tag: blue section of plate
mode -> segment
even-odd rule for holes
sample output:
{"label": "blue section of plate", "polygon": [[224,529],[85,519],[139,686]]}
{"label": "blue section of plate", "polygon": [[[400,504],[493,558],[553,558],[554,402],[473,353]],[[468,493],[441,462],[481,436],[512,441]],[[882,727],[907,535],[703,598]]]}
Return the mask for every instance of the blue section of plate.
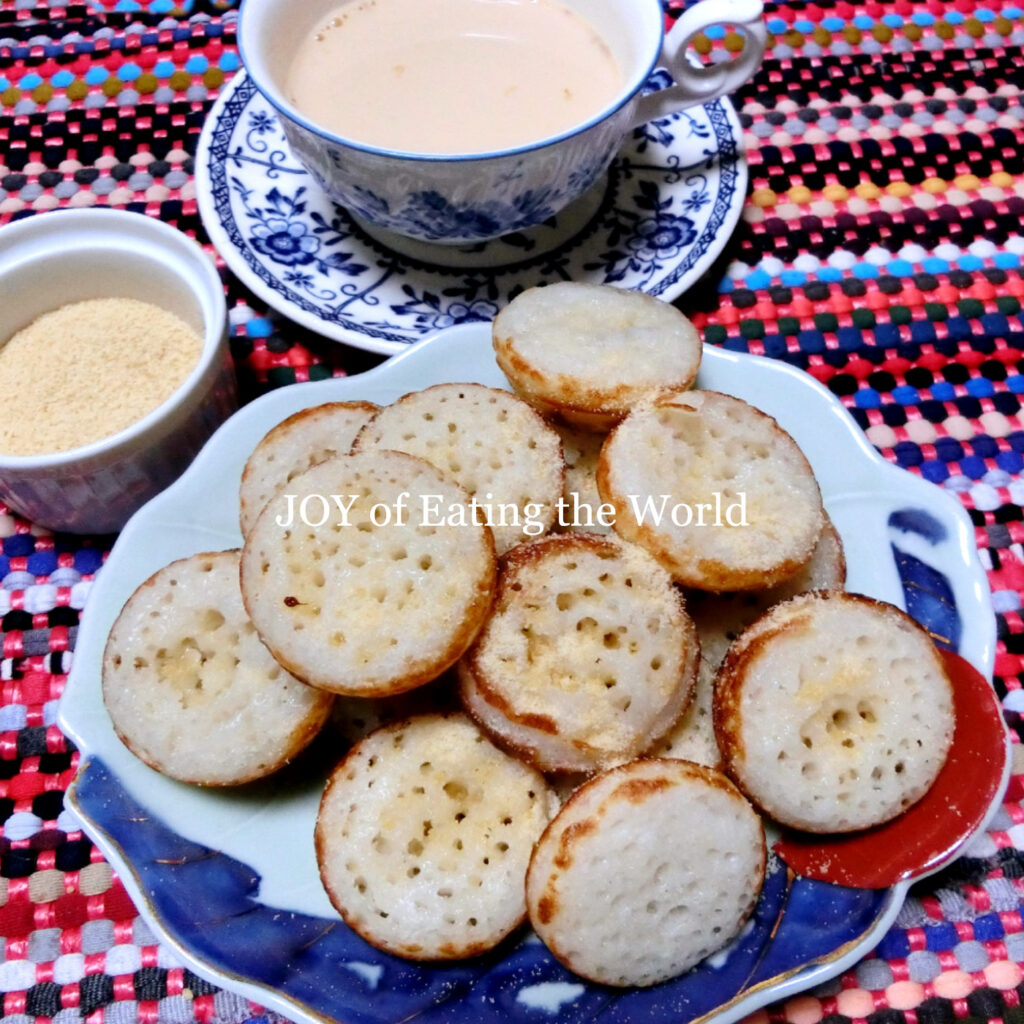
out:
{"label": "blue section of plate", "polygon": [[755,914],[733,946],[678,979],[655,988],[620,991],[584,983],[559,964],[541,943],[523,933],[490,956],[449,966],[410,963],[375,950],[340,921],[265,907],[258,899],[259,875],[240,861],[180,837],[136,802],[101,761],[91,758],[73,783],[75,806],[113,841],[136,875],[155,913],[172,936],[228,976],[239,976],[302,1003],[309,1013],[352,1024],[386,1024],[415,1020],[421,1024],[455,1020],[487,1024],[531,1020],[536,1003],[550,1006],[543,1019],[554,1024],[580,1024],[600,1013],[609,1024],[629,1024],[638,1020],[669,1020],[679,1024],[711,1013],[751,990],[793,974],[860,939],[885,912],[892,897],[888,891],[856,890],[796,877],[773,855]]}
{"label": "blue section of plate", "polygon": [[[945,574],[903,547],[897,538],[892,544],[892,553],[900,576],[907,612],[928,629],[936,643],[952,651],[959,651],[962,629],[962,623],[949,582]],[[940,544],[947,536],[943,524],[931,514],[922,509],[895,511],[890,517],[889,525],[897,536],[922,538],[929,545]]]}

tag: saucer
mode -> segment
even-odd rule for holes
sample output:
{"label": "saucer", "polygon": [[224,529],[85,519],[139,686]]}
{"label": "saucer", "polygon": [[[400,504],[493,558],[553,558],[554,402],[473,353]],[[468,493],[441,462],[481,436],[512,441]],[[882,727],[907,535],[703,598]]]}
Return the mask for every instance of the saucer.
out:
{"label": "saucer", "polygon": [[[600,183],[569,207],[538,227],[485,243],[456,247],[409,241],[370,229],[333,204],[291,154],[274,111],[245,73],[240,71],[223,91],[205,123],[195,160],[199,213],[212,242],[235,275],[256,295],[286,317],[328,338],[389,356],[441,329],[462,323],[491,320],[503,305],[526,287],[563,280],[613,284],[671,300],[685,291],[708,269],[726,244],[741,213],[747,181],[741,130],[733,107],[726,98],[641,126],[629,139]],[[655,70],[647,84],[649,91],[668,85],[667,73]]]}

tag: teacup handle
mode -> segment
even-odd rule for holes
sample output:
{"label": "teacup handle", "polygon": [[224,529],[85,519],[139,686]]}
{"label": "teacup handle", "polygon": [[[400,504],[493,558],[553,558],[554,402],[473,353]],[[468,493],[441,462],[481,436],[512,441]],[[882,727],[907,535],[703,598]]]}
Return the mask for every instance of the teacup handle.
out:
{"label": "teacup handle", "polygon": [[[671,73],[676,84],[641,98],[631,126],[636,127],[648,121],[665,117],[685,107],[706,103],[738,88],[755,73],[761,62],[766,44],[766,29],[763,19],[763,0],[705,0],[687,9],[678,19],[666,36],[659,60]],[[724,23],[732,25],[745,39],[744,49],[738,58],[717,64],[695,65],[687,56],[693,38],[711,26]]]}

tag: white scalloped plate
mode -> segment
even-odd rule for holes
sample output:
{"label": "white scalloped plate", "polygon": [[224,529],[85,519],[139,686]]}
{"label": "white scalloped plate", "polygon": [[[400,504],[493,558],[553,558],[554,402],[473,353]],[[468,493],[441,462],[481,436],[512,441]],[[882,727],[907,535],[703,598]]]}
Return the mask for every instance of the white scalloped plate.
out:
{"label": "white scalloped plate", "polygon": [[[146,768],[117,740],[101,701],[100,666],[106,635],[127,596],[151,573],[179,556],[240,545],[237,487],[246,457],[269,428],[300,408],[333,400],[367,399],[384,405],[411,390],[450,380],[506,386],[491,351],[489,325],[453,327],[361,376],[282,388],[245,407],[222,427],[182,478],[141,510],[124,529],[96,582],[82,620],[74,663],[60,707],[60,724],[82,751],[82,766],[68,799],[157,931],[197,973],[305,1023],[333,1019],[394,1023],[403,1020],[578,1024],[601,1012],[609,1022],[643,1018],[658,1024],[674,1024],[709,1015],[720,1024],[833,976],[868,953],[896,918],[907,884],[877,893],[799,881],[786,893],[786,911],[763,934],[765,943],[738,984],[729,971],[747,953],[741,948],[666,986],[618,993],[583,984],[552,961],[543,946],[527,937],[481,961],[441,968],[399,962],[360,943],[340,922],[319,885],[312,839],[321,778],[269,782],[237,791],[210,791],[178,784]],[[909,607],[987,677],[991,675],[996,637],[986,578],[977,558],[971,525],[961,506],[938,488],[882,460],[837,400],[810,377],[779,362],[707,348],[698,385],[738,395],[773,415],[798,440],[814,467],[830,514],[844,541],[849,567],[848,588]]]}

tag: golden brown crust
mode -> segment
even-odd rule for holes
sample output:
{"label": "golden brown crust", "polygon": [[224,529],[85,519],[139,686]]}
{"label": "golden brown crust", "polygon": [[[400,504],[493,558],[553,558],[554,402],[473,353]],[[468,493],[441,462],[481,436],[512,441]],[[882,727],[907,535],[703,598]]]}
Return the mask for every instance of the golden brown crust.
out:
{"label": "golden brown crust", "polygon": [[844,549],[841,538],[832,520],[826,513],[825,522],[819,542],[827,541],[831,552],[833,561],[830,570],[834,575],[836,589],[843,589],[847,578],[847,563]]}
{"label": "golden brown crust", "polygon": [[[251,507],[257,495],[249,493],[259,483],[256,478],[264,467],[258,465],[261,453],[297,428],[301,428],[306,422],[332,416],[343,411],[364,413],[368,416],[376,413],[379,409],[378,404],[362,400],[323,403],[299,410],[278,423],[266,433],[247,460],[242,472],[240,487],[240,523],[243,534],[247,533],[260,509]],[[351,445],[347,445],[335,454],[346,454]],[[322,458],[332,457],[329,451],[322,454]],[[311,456],[307,464],[314,464]]]}
{"label": "golden brown crust", "polygon": [[507,336],[500,336],[495,332],[494,339],[495,360],[510,382],[514,379],[517,386],[517,394],[523,395],[523,391],[532,395],[541,390],[544,382],[542,375],[534,369],[531,363],[521,357],[512,346],[512,339]]}
{"label": "golden brown crust", "polygon": [[[407,959],[425,962],[445,962],[477,956],[488,951],[503,937],[521,926],[526,920],[525,902],[520,913],[504,922],[503,936],[492,936],[492,940],[441,941],[428,946],[411,938],[403,940],[393,935],[383,936],[374,928],[375,920],[351,909],[345,897],[332,884],[329,868],[331,857],[330,844],[332,837],[327,834],[329,814],[327,810],[335,789],[365,773],[364,751],[377,749],[379,738],[431,723],[458,722],[466,717],[461,711],[418,714],[383,726],[356,743],[334,769],[327,780],[320,801],[314,833],[314,846],[320,878],[330,901],[347,925],[375,948]],[[531,772],[538,797],[547,789],[543,777]],[[530,770],[519,767],[523,773]]]}
{"label": "golden brown crust", "polygon": [[[549,824],[535,845],[527,876],[529,917],[549,950],[559,962],[579,976],[600,984],[609,984],[609,978],[587,968],[574,948],[581,941],[567,934],[565,943],[559,940],[554,922],[559,915],[571,916],[574,910],[561,891],[561,879],[576,866],[586,871],[589,852],[582,849],[584,842],[600,836],[610,806],[623,803],[639,807],[651,798],[668,791],[684,781],[696,781],[722,792],[742,804],[744,797],[738,787],[722,773],[702,765],[677,759],[642,758],[605,771],[586,782],[571,795],[559,813]],[[754,846],[755,860],[752,873],[751,898],[741,912],[740,921],[746,919],[753,910],[767,870],[767,852],[763,823],[756,821],[754,825],[761,840]]]}
{"label": "golden brown crust", "polygon": [[361,400],[330,402],[304,408],[293,413],[277,424],[268,431],[260,443],[270,441],[280,434],[288,431],[298,424],[312,417],[318,417],[339,410],[346,409],[376,414],[380,407],[376,403]]}
{"label": "golden brown crust", "polygon": [[[571,672],[572,653],[553,663],[551,681],[529,660],[514,671],[535,674],[543,693],[562,710],[557,713],[540,712],[513,689],[506,667],[495,663],[495,644],[505,643],[494,634],[505,627],[486,625],[459,665],[460,691],[465,709],[496,744],[542,771],[567,772],[592,771],[609,763],[634,757],[656,745],[685,712],[694,692],[699,666],[699,645],[695,626],[686,611],[683,595],[648,556],[611,536],[582,533],[554,535],[516,546],[500,559],[497,591],[490,624],[500,623],[503,616],[533,616],[540,632],[547,635],[552,627],[548,618],[572,607],[572,593],[583,581],[566,584],[568,591],[558,595],[558,612],[554,611],[557,595],[541,582],[548,562],[552,572],[576,571],[575,554],[607,561],[614,577],[623,576],[627,591],[633,585],[627,574],[654,573],[649,579],[636,578],[637,587],[653,587],[651,614],[663,616],[659,631],[671,648],[671,693],[663,693],[666,683],[652,678],[661,667],[659,653],[650,673],[640,654],[630,674],[651,677],[651,693],[642,698],[652,700],[655,687],[664,701],[663,710],[623,747],[626,733],[611,741],[606,720],[615,694],[596,693],[588,707],[594,711],[593,724],[584,728],[582,721],[567,722],[564,700],[575,700],[562,690],[561,676]],[[634,600],[628,599],[628,626],[631,652],[644,641],[636,619],[647,615]],[[609,619],[605,643],[608,648],[618,647],[618,635]],[[610,689],[622,681],[623,665],[613,670],[609,661]],[[596,626],[602,612],[592,607],[582,621]],[[603,587],[594,568],[593,583],[583,593],[593,595]],[[636,729],[624,713],[615,730]],[[599,645],[586,647],[599,664],[604,653]],[[582,687],[593,669],[587,666],[575,680]],[[529,598],[525,593],[540,586],[541,590]],[[613,617],[626,615],[626,608],[620,607]],[[529,612],[533,600],[539,601],[534,612]],[[589,642],[581,634],[580,649]],[[651,716],[651,708],[640,713]],[[617,753],[609,754],[610,743]]]}
{"label": "golden brown crust", "polygon": [[516,574],[523,568],[536,563],[549,556],[552,550],[564,550],[573,548],[592,551],[600,557],[615,557],[620,549],[614,540],[602,535],[579,532],[569,535],[551,535],[518,545],[501,556],[498,564],[499,579],[496,603],[507,600],[509,591],[517,584]]}
{"label": "golden brown crust", "polygon": [[725,772],[763,815],[765,810],[744,786],[739,766],[745,757],[741,723],[741,707],[743,683],[746,667],[763,648],[767,638],[787,632],[794,632],[803,628],[803,622],[793,621],[778,629],[756,633],[757,621],[744,634],[731,646],[715,678],[712,711],[713,725]]}
{"label": "golden brown crust", "polygon": [[[305,666],[293,662],[281,650],[272,650],[275,659],[290,673],[310,686],[332,693],[370,697],[387,697],[400,695],[432,681],[455,665],[470,647],[488,619],[494,598],[494,584],[497,562],[490,539],[491,567],[487,575],[476,584],[471,602],[459,627],[446,648],[435,658],[412,661],[400,678],[382,677],[367,677],[356,695],[343,688],[333,676],[312,674]],[[243,601],[245,604],[245,589],[243,588]],[[246,612],[251,614],[246,603]]]}
{"label": "golden brown crust", "polygon": [[[786,637],[798,637],[816,629],[814,605],[821,600],[875,609],[889,621],[896,621],[918,634],[925,633],[919,623],[897,606],[865,595],[834,589],[807,591],[770,608],[746,629],[730,647],[715,678],[712,715],[715,735],[721,754],[725,772],[763,816],[809,831],[850,831],[849,827],[824,829],[805,822],[783,820],[786,816],[756,792],[757,780],[748,777],[748,753],[744,741],[744,692],[750,678],[751,667],[774,645]],[[823,649],[828,650],[829,638],[822,636]],[[936,659],[940,672],[949,681],[945,670]]]}
{"label": "golden brown crust", "polygon": [[571,866],[575,858],[573,848],[583,836],[596,831],[597,823],[592,820],[585,820],[571,824],[565,828],[559,838],[556,851],[553,855],[552,861],[555,866],[563,870]]}
{"label": "golden brown crust", "polygon": [[[111,723],[118,738],[135,756],[154,770],[187,784],[210,788],[231,788],[264,778],[276,772],[289,763],[309,745],[327,722],[333,706],[333,695],[310,688],[308,692],[314,698],[304,716],[296,722],[284,741],[274,751],[275,757],[265,759],[248,771],[237,770],[230,779],[215,779],[197,772],[174,770],[136,737],[121,727],[113,716]],[[177,567],[204,560],[212,567],[221,562],[237,560],[240,553],[237,548],[219,551],[206,551],[176,559],[153,574],[136,588],[125,603],[125,608],[156,587],[159,577]],[[107,701],[113,659],[118,656],[116,630],[112,628],[103,647],[101,690]],[[271,752],[265,745],[261,751],[265,755]]]}
{"label": "golden brown crust", "polygon": [[[769,608],[743,632],[730,647],[715,677],[712,712],[714,729],[726,772],[759,810],[764,810],[744,787],[738,771],[738,765],[745,756],[742,734],[740,708],[745,675],[748,667],[775,637],[805,630],[810,617],[809,613],[789,620],[775,627],[771,625],[774,608]],[[838,590],[830,591],[806,591],[800,597],[812,595],[833,596],[883,609],[887,612],[895,612],[916,626],[916,622],[902,611],[894,606],[867,596]]]}
{"label": "golden brown crust", "polygon": [[742,569],[713,558],[701,558],[683,561],[677,557],[672,547],[658,531],[646,524],[638,524],[622,501],[601,491],[602,499],[616,506],[615,530],[624,539],[637,544],[653,555],[673,576],[681,585],[716,593],[749,590],[760,590],[783,583],[797,573],[805,563],[806,559],[787,559],[779,562],[770,569]]}
{"label": "golden brown crust", "polygon": [[[372,737],[372,733],[352,746],[328,777],[321,797],[314,830],[314,848],[320,879],[328,898],[347,926],[375,948],[409,959],[420,959],[426,962],[433,960],[439,962],[477,954],[462,952],[453,948],[445,950],[443,946],[438,956],[423,956],[423,946],[417,943],[383,943],[368,926],[362,916],[351,912],[332,885],[327,873],[327,864],[329,859],[328,838],[324,833],[323,820],[324,810],[336,786],[344,779],[352,780],[353,774],[352,764],[358,760],[364,746]],[[423,718],[448,719],[456,712],[417,716]],[[386,729],[400,728],[408,724],[410,719],[389,723]]]}
{"label": "golden brown crust", "polygon": [[604,432],[620,421],[643,395],[659,386],[691,387],[697,376],[702,352],[698,332],[679,310],[654,297],[605,285],[565,282],[542,289],[529,289],[500,311],[493,323],[492,340],[496,361],[518,394],[547,417],[555,417],[587,431]]}
{"label": "golden brown crust", "polygon": [[[472,601],[460,626],[447,647],[436,659],[421,659],[410,664],[400,679],[381,678],[368,679],[365,685],[360,687],[359,696],[380,697],[396,696],[430,682],[455,665],[471,645],[488,618],[493,601],[497,559],[493,556],[493,539],[491,545],[491,568],[487,576],[476,585]],[[291,663],[280,651],[274,651],[274,658],[290,673],[310,685],[326,691],[341,693],[348,692],[339,688],[336,680],[329,676],[315,676],[302,666]]]}
{"label": "golden brown crust", "polygon": [[[515,743],[510,737],[499,734],[486,719],[476,705],[465,698],[466,691],[471,686],[479,691],[479,680],[467,657],[462,657],[456,667],[459,679],[463,710],[488,737],[498,747],[511,755],[536,768],[541,760],[538,750],[533,746]],[[494,706],[482,698],[482,702],[489,707]],[[500,713],[500,708],[493,709]]]}
{"label": "golden brown crust", "polygon": [[633,399],[630,395],[605,392],[599,394],[588,391],[579,395],[575,400],[557,399],[545,393],[544,378],[511,347],[511,340],[495,338],[495,361],[509,380],[518,396],[530,405],[546,419],[555,420],[595,433],[606,433],[625,416]]}
{"label": "golden brown crust", "polygon": [[[815,482],[818,528],[787,556],[779,555],[777,545],[773,547],[774,558],[762,557],[745,566],[740,559],[727,560],[689,551],[681,546],[678,535],[652,523],[640,522],[630,506],[630,496],[619,491],[615,480],[617,452],[616,443],[634,421],[629,417],[608,433],[601,450],[595,476],[600,499],[615,508],[614,531],[621,537],[644,548],[664,566],[681,585],[697,590],[717,592],[759,590],[780,584],[794,576],[810,559],[824,524],[825,516]],[[651,394],[638,411],[643,413],[695,400],[692,395],[741,404],[748,414],[765,423],[767,432],[787,442],[787,458],[793,460],[808,481],[814,481],[813,470],[805,455],[772,417],[746,402],[712,391],[691,392],[687,389],[669,388]],[[671,503],[682,497],[676,494],[669,494]],[[659,480],[657,485],[668,487],[669,483]],[[642,502],[644,494],[634,496]],[[710,525],[705,529],[721,529]]]}
{"label": "golden brown crust", "polygon": [[[399,669],[393,659],[377,660],[374,652],[344,672],[336,650],[328,650],[329,640],[312,636],[312,626],[298,643],[294,634],[306,625],[282,618],[292,611],[297,616],[305,604],[290,587],[308,586],[318,573],[322,584],[329,561],[346,559],[344,538],[363,535],[356,525],[338,526],[338,533],[307,533],[313,560],[301,563],[285,558],[285,539],[290,533],[276,525],[277,508],[274,501],[262,510],[243,547],[241,570],[243,603],[264,643],[283,667],[307,684],[334,693],[357,697],[386,697],[401,694],[429,682],[455,664],[471,644],[488,617],[494,597],[497,563],[492,531],[476,524],[450,527],[445,552],[452,552],[451,530],[472,530],[472,544],[463,548],[474,561],[467,566],[464,587],[451,599],[461,617],[432,631],[431,645],[413,645],[392,630],[393,646],[404,659]],[[377,473],[385,480],[384,465],[402,476],[388,476],[385,485],[396,489],[403,478],[419,487],[436,486],[439,492],[450,489],[447,498],[465,503],[469,496],[438,468],[416,456],[392,450],[376,449],[326,460],[295,479],[296,486],[313,487],[313,493],[335,493],[353,473]],[[364,641],[373,635],[358,614],[381,607],[363,588],[360,606],[337,602],[327,610],[348,616],[341,621],[340,632],[345,633],[349,622]],[[397,539],[419,536],[415,516],[395,526]],[[422,629],[430,621],[431,609],[419,608],[414,612]],[[273,562],[275,594],[260,570]],[[414,598],[423,590],[409,572],[407,582]],[[348,565],[348,575],[369,573],[363,562],[357,570]],[[327,630],[318,613],[311,618],[322,632]],[[430,556],[435,562],[438,555],[431,546]],[[363,496],[366,503],[379,495]],[[436,544],[431,534],[426,545]],[[284,597],[277,596],[287,584]]]}

